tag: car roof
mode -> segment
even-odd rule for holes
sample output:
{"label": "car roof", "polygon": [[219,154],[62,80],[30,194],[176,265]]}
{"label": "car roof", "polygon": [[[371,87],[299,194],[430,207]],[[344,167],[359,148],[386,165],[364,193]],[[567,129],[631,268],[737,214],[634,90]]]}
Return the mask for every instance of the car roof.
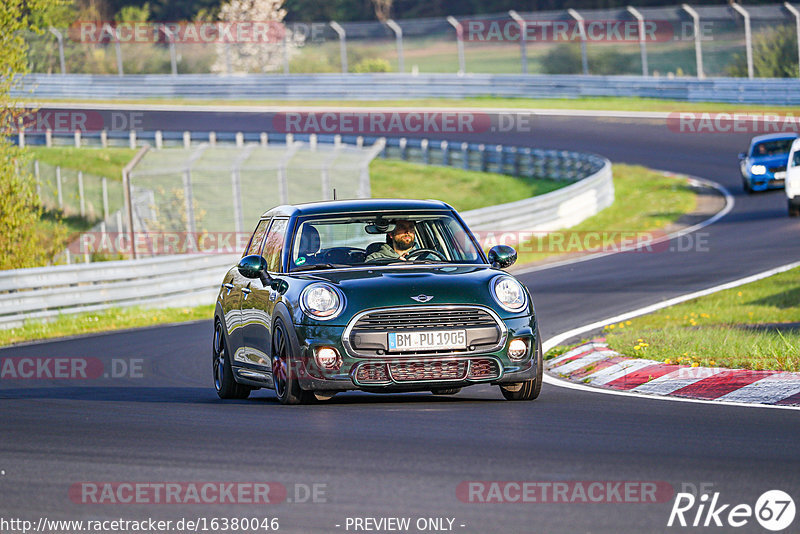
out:
{"label": "car roof", "polygon": [[793,139],[798,137],[797,133],[776,133],[772,134],[766,134],[758,136],[752,138],[751,145],[756,144],[760,142],[773,140],[784,139]]}
{"label": "car roof", "polygon": [[436,200],[383,199],[369,199],[334,200],[313,202],[293,205],[282,205],[272,208],[264,213],[261,217],[274,216],[289,216],[322,215],[343,214],[363,212],[400,211],[418,211],[423,210],[450,211],[454,209],[444,202]]}

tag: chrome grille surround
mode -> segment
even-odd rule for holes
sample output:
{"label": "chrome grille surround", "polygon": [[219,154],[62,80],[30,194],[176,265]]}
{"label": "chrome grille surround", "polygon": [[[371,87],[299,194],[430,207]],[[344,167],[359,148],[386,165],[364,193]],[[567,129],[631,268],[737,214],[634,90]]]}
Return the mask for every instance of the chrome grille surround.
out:
{"label": "chrome grille surround", "polygon": [[[492,309],[484,306],[468,305],[429,305],[427,306],[409,306],[378,308],[361,312],[355,315],[347,325],[342,336],[342,342],[345,349],[351,356],[372,358],[401,357],[416,357],[446,355],[470,355],[478,353],[495,352],[504,348],[508,336],[506,325]],[[357,349],[351,341],[351,336],[356,328],[373,333],[387,333],[391,331],[437,329],[460,329],[495,328],[498,334],[496,343],[490,346],[481,346],[479,351],[471,351],[467,349],[454,350],[407,352],[396,352],[380,354]]]}

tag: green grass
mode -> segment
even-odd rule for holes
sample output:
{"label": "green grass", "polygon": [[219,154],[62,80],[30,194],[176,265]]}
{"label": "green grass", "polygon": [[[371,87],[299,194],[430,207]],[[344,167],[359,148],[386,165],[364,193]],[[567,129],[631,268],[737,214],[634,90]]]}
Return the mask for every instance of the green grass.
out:
{"label": "green grass", "polygon": [[464,170],[455,168],[424,165],[392,160],[375,159],[370,166],[370,173],[372,196],[376,198],[427,198],[441,200],[451,205],[459,211],[464,211],[524,199],[560,188],[569,184],[553,180],[518,179],[507,175]]}
{"label": "green grass", "polygon": [[[744,113],[751,112],[787,114],[800,114],[800,106],[788,106],[752,104],[701,102],[687,102],[674,100],[631,97],[591,97],[575,99],[560,98],[546,99],[497,97],[485,96],[460,99],[427,98],[415,99],[365,100],[236,100],[164,98],[144,99],[124,99],[104,101],[113,103],[191,105],[204,106],[252,106],[256,105],[271,106],[336,106],[365,108],[374,107],[402,107],[414,109],[424,107],[445,107],[452,108],[485,107],[511,109],[558,109],[612,111],[673,112],[731,112]],[[67,99],[48,99],[49,102],[99,103],[95,100]]]}
{"label": "green grass", "polygon": [[65,147],[29,147],[28,150],[32,158],[54,166],[59,166],[70,169],[80,170],[86,173],[108,178],[110,180],[121,181],[121,171],[133,157],[137,151],[126,148],[108,148],[104,149]]}
{"label": "green grass", "polygon": [[50,322],[38,321],[30,321],[15,329],[0,330],[0,346],[28,341],[101,332],[115,330],[198,320],[209,319],[213,316],[214,303],[195,307],[152,309],[134,307],[130,308],[116,308],[97,312],[59,316]]}
{"label": "green grass", "polygon": [[[800,329],[774,329],[773,324],[800,322],[800,267],[750,284],[683,303],[621,324],[609,325],[604,329],[610,347],[626,356],[647,358],[675,363],[750,369],[766,369],[786,371],[800,371]],[[764,325],[759,329],[746,328],[746,325]]]}
{"label": "green grass", "polygon": [[[598,252],[614,247],[613,243],[619,243],[623,240],[649,238],[653,232],[666,227],[694,209],[696,205],[696,195],[685,180],[668,177],[644,167],[621,164],[613,164],[613,173],[615,200],[611,206],[565,231],[558,231],[518,245],[518,263],[522,264],[537,261],[563,253]],[[609,243],[608,248],[600,245],[604,241]]]}

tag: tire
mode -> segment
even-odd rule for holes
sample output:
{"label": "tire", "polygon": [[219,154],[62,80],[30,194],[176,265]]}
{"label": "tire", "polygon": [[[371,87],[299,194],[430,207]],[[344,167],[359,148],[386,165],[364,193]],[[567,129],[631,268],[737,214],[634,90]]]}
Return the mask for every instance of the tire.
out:
{"label": "tire", "polygon": [[515,384],[510,384],[513,390],[506,386],[501,385],[500,388],[503,395],[506,400],[517,401],[526,401],[535,400],[541,392],[543,376],[543,354],[540,334],[537,327],[536,336],[536,378]]}
{"label": "tire", "polygon": [[746,194],[750,195],[754,193],[754,192],[748,180],[744,178],[743,179],[743,189]]}
{"label": "tire", "polygon": [[792,199],[788,199],[788,211],[789,217],[796,217],[800,216],[800,204],[795,204]]}
{"label": "tire", "polygon": [[442,395],[454,395],[460,392],[462,388],[458,387],[454,388],[440,388],[432,389],[431,391],[433,395],[441,396]]}
{"label": "tire", "polygon": [[215,320],[214,336],[212,346],[213,382],[218,395],[221,399],[246,399],[253,388],[237,383],[234,377],[221,322]]}
{"label": "tire", "polygon": [[273,383],[277,397],[280,403],[285,405],[296,404],[305,404],[313,402],[315,398],[313,391],[306,391],[301,388],[297,379],[295,366],[297,361],[287,329],[280,319],[276,319],[272,345],[272,369]]}

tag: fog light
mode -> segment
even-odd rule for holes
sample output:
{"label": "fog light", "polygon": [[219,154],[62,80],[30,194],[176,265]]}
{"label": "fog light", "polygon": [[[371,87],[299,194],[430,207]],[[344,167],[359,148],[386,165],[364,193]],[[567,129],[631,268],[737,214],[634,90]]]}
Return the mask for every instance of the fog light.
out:
{"label": "fog light", "polygon": [[515,339],[511,341],[509,346],[508,353],[509,358],[516,360],[522,359],[526,355],[527,351],[527,346],[526,342],[522,339]]}
{"label": "fog light", "polygon": [[319,367],[330,370],[339,368],[341,364],[341,361],[338,354],[335,349],[328,347],[317,347],[315,350],[315,359]]}

